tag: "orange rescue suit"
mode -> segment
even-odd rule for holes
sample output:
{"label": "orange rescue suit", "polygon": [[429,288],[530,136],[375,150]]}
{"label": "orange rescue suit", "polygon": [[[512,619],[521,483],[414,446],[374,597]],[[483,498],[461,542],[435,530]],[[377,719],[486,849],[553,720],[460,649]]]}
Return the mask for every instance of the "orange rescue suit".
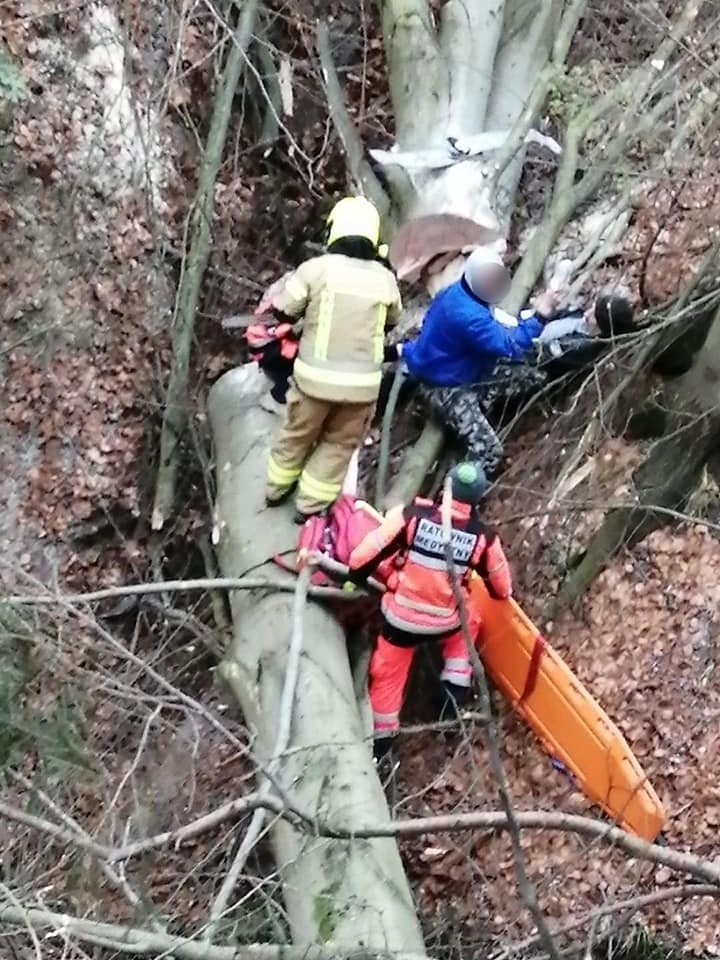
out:
{"label": "orange rescue suit", "polygon": [[[459,629],[460,617],[448,576],[440,509],[434,502],[417,499],[409,507],[398,506],[389,511],[380,527],[368,534],[351,553],[349,564],[351,570],[368,577],[382,560],[396,553],[396,571],[390,576],[382,603],[382,612],[388,623],[397,629],[420,635],[433,636]],[[508,598],[512,591],[511,573],[498,535],[482,523],[468,504],[452,501],[452,548],[455,565],[461,580],[466,580],[471,571],[476,571],[485,579],[493,595],[499,598]]]}
{"label": "orange rescue suit", "polygon": [[[397,732],[404,691],[417,644],[431,639],[441,644],[444,662],[441,680],[456,703],[461,703],[469,690],[472,672],[465,640],[460,628],[460,615],[448,576],[440,508],[432,502],[419,499],[409,506],[392,508],[378,529],[368,533],[350,555],[349,569],[366,578],[382,564],[391,567],[381,605],[384,623],[371,658],[369,673],[369,695],[373,712],[376,747]],[[452,501],[452,548],[455,565],[464,589],[471,571],[480,573],[494,597],[508,598],[512,591],[510,570],[498,536],[482,523],[469,505]],[[476,636],[482,624],[476,621],[469,623],[471,635]]]}

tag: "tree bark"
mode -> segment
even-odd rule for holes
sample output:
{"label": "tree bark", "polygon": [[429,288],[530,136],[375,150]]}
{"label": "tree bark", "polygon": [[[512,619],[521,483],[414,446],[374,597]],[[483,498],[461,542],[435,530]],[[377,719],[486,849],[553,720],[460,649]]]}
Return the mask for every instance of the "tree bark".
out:
{"label": "tree bark", "polygon": [[[339,818],[350,832],[366,823],[389,822],[389,810],[371,757],[370,730],[364,729],[354,691],[343,630],[328,610],[313,601],[306,606],[302,626],[306,640],[298,677],[289,748],[280,760],[276,777],[294,804],[334,821]],[[423,954],[423,941],[395,840],[325,840],[301,835],[289,823],[278,822],[271,831],[274,851],[283,886],[285,906],[295,946],[331,941],[344,950],[360,945],[373,949]],[[275,555],[293,552],[297,529],[291,524],[289,508],[266,509],[263,498],[266,459],[276,417],[263,408],[267,383],[254,364],[226,373],[210,392],[209,413],[216,446],[218,492],[216,522],[221,567],[226,576],[260,575],[275,580],[286,576],[270,560]],[[285,675],[292,616],[292,598],[265,590],[232,594],[234,640],[221,672],[241,706],[249,728],[256,734],[258,755],[267,764],[273,747],[277,709]]]}
{"label": "tree bark", "polygon": [[566,578],[559,595],[560,603],[571,603],[580,598],[596,577],[623,547],[633,545],[676,517],[684,508],[702,476],[706,463],[716,451],[720,434],[720,312],[718,310],[703,348],[689,372],[665,389],[665,405],[669,412],[666,434],[652,446],[646,459],[634,473],[635,505],[611,510],[589,543],[580,563]]}
{"label": "tree bark", "polygon": [[[526,154],[524,138],[536,120],[546,98],[550,80],[549,67],[555,33],[562,3],[557,0],[506,0],[502,33],[494,64],[491,91],[486,112],[485,129],[510,130],[509,155],[498,177],[493,170],[487,187],[498,222],[506,234],[509,229]],[[563,65],[579,18],[576,0],[562,36],[569,36],[567,45],[558,48],[551,62],[554,67]],[[522,130],[515,128],[525,115],[528,119]],[[492,158],[493,169],[501,157],[496,156]]]}
{"label": "tree bark", "polygon": [[245,61],[245,54],[252,37],[259,0],[247,0],[243,7],[235,32],[229,40],[230,48],[214,101],[210,127],[200,169],[198,188],[191,219],[189,252],[185,261],[177,296],[172,337],[172,362],[161,434],[160,456],[152,520],[153,530],[161,530],[173,506],[181,440],[187,418],[189,361],[195,319],[202,283],[210,252],[211,228],[214,210],[215,184],[222,159],[233,101]]}

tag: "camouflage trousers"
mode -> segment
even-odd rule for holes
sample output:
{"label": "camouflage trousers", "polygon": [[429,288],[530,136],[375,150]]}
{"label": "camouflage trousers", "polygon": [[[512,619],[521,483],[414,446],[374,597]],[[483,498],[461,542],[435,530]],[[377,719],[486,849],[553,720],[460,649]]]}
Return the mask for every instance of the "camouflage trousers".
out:
{"label": "camouflage trousers", "polygon": [[547,377],[540,370],[528,363],[513,364],[499,363],[489,378],[482,383],[451,387],[433,387],[422,384],[420,389],[431,410],[440,420],[466,447],[469,458],[482,464],[488,476],[492,477],[499,472],[504,454],[503,445],[487,417],[487,411],[499,401],[532,393],[545,385]]}

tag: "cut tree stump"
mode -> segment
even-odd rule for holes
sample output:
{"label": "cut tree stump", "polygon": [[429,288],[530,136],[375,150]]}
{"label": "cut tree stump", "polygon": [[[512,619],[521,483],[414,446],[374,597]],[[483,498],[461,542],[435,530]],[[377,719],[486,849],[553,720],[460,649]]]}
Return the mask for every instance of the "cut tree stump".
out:
{"label": "cut tree stump", "polygon": [[[289,746],[275,774],[292,804],[346,830],[391,820],[388,807],[371,755],[371,731],[363,724],[353,685],[344,632],[331,613],[316,602],[308,602],[303,623],[304,643],[296,689]],[[423,939],[395,839],[339,841],[309,837],[296,831],[287,821],[275,823],[271,836],[293,943],[303,945],[332,942],[342,949],[364,947],[370,950],[424,954]],[[278,422],[269,400],[267,380],[253,363],[226,373],[211,390],[208,406],[215,443],[218,491],[215,522],[221,568],[225,576],[288,577],[270,560],[276,553],[291,557],[298,529],[291,522],[291,506],[269,509],[264,504],[265,470],[270,438]],[[288,594],[242,591],[232,594],[233,642],[220,671],[241,706],[261,764],[271,756],[291,634],[293,598]]]}

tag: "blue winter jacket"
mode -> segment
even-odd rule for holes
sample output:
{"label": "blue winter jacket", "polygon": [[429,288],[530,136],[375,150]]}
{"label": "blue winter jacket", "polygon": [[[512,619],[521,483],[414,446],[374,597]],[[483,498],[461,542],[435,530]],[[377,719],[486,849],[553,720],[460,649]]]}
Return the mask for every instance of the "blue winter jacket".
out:
{"label": "blue winter jacket", "polygon": [[417,339],[404,345],[402,355],[411,374],[420,381],[434,386],[456,386],[477,383],[491,374],[498,358],[519,359],[543,329],[542,324],[534,315],[510,329],[496,320],[488,304],[476,297],[463,279],[439,292],[431,303],[425,316],[421,331]]}

